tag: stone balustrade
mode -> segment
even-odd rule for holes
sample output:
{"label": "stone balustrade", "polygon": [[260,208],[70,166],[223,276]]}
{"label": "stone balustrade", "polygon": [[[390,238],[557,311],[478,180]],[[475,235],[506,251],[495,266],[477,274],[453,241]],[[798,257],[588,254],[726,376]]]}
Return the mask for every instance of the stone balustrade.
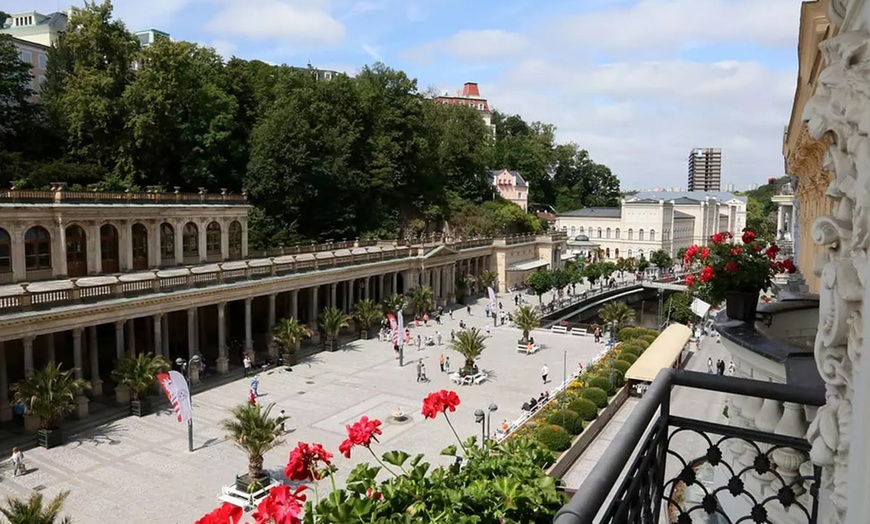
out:
{"label": "stone balustrade", "polygon": [[157,188],[151,188],[144,191],[101,191],[97,190],[87,191],[70,191],[66,189],[66,183],[55,182],[51,184],[51,190],[21,189],[14,187],[0,191],[0,203],[48,204],[53,203],[102,204],[199,204],[249,205],[246,192],[239,194],[232,194],[225,188],[219,193],[210,193],[204,188],[199,188],[198,193],[182,193],[180,187],[175,187],[173,192],[167,192]]}

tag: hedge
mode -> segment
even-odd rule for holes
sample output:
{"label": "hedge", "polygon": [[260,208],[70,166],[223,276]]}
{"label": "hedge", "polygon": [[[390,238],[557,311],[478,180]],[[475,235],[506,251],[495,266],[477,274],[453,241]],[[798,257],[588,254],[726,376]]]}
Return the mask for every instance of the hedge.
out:
{"label": "hedge", "polygon": [[603,408],[607,406],[608,402],[607,398],[608,396],[605,390],[595,387],[589,387],[580,391],[580,397],[591,401],[599,408]]}
{"label": "hedge", "polygon": [[627,361],[620,358],[613,363],[613,367],[621,372],[623,376],[627,373],[628,369],[631,367],[632,363]]}
{"label": "hedge", "polygon": [[553,452],[559,452],[567,450],[571,445],[572,438],[566,429],[558,425],[551,424],[551,425],[541,427],[537,432],[536,439]]}
{"label": "hedge", "polygon": [[598,409],[596,405],[590,400],[583,398],[578,398],[568,403],[568,409],[577,414],[582,420],[589,421],[593,420],[597,417]]}
{"label": "hedge", "polygon": [[572,435],[579,435],[583,430],[583,420],[577,412],[570,410],[570,405],[568,409],[555,411],[549,416],[548,421],[551,425],[561,426]]}
{"label": "hedge", "polygon": [[589,386],[594,388],[598,388],[603,390],[607,392],[608,396],[615,394],[615,387],[611,383],[609,379],[604,376],[603,377],[604,373],[608,373],[606,370],[602,375],[595,377],[589,381]]}
{"label": "hedge", "polygon": [[619,360],[632,364],[635,363],[638,357],[634,354],[629,352],[620,352],[619,356]]}
{"label": "hedge", "polygon": [[639,328],[631,327],[626,327],[619,330],[617,334],[617,337],[620,342],[624,342],[630,340],[638,338],[645,333],[640,332]]}

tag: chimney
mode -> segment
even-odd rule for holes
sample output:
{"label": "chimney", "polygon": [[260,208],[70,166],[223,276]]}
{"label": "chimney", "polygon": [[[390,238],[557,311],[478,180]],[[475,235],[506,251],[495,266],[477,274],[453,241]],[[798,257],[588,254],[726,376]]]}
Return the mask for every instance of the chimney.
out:
{"label": "chimney", "polygon": [[480,95],[477,83],[473,82],[466,82],[464,85],[462,95],[468,97],[480,97]]}

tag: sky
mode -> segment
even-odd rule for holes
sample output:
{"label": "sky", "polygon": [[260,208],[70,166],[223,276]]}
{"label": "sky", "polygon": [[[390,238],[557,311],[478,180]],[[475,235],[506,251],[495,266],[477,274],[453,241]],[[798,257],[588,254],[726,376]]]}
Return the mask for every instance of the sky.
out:
{"label": "sky", "polygon": [[[419,88],[455,92],[466,82],[476,82],[492,109],[556,125],[558,142],[573,142],[590,152],[593,159],[610,167],[625,189],[686,186],[688,154],[693,147],[720,147],[723,151],[723,189],[732,182],[737,190],[783,175],[782,136],[789,119],[796,83],[800,0],[265,0],[115,0],[115,13],[132,30],[156,28],[170,33],[173,39],[193,41],[213,47],[223,56],[338,70],[353,74],[362,66],[380,61],[417,79]],[[67,9],[70,0],[5,0],[5,11],[33,10],[44,13]]]}

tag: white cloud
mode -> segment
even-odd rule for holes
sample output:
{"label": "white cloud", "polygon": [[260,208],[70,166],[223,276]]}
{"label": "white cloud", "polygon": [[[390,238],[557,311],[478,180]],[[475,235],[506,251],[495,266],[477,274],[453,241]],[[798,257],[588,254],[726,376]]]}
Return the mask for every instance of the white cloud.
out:
{"label": "white cloud", "polygon": [[214,40],[208,45],[216,50],[215,51],[225,59],[229,59],[232,58],[237,48],[236,44],[232,42],[218,39],[219,40]]}
{"label": "white cloud", "polygon": [[230,1],[206,24],[208,30],[225,35],[246,37],[257,40],[275,39],[302,45],[320,46],[337,44],[343,41],[345,34],[345,27],[326,10],[328,6],[309,0],[249,0],[245,2]]}
{"label": "white cloud", "polygon": [[448,38],[434,42],[404,52],[405,57],[414,61],[425,61],[432,58],[441,53],[446,53],[459,60],[472,62],[500,60],[514,56],[528,48],[529,42],[526,37],[517,33],[501,30],[493,29],[489,30],[469,30],[461,31]]}

